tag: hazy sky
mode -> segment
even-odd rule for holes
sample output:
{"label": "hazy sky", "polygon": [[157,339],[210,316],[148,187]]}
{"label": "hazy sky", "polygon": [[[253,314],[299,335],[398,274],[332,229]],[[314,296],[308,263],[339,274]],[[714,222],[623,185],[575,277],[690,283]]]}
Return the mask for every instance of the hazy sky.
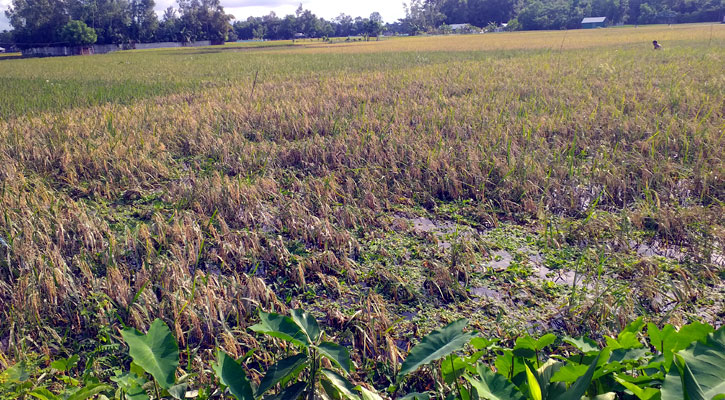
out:
{"label": "hazy sky", "polygon": [[5,16],[4,12],[7,8],[8,6],[11,2],[11,0],[0,0],[0,31],[1,31],[5,29],[9,29],[10,27],[6,17]]}
{"label": "hazy sky", "polygon": [[[226,12],[233,15],[239,20],[243,20],[250,16],[263,16],[273,11],[280,16],[292,14],[302,2],[304,9],[309,9],[319,17],[331,19],[343,12],[354,17],[359,16],[366,17],[376,10],[382,15],[385,22],[393,22],[405,15],[402,4],[403,0],[220,0]],[[0,30],[10,28],[4,13],[12,0],[0,0]],[[155,0],[157,13],[161,16],[163,10],[170,6],[176,6],[176,0]]]}

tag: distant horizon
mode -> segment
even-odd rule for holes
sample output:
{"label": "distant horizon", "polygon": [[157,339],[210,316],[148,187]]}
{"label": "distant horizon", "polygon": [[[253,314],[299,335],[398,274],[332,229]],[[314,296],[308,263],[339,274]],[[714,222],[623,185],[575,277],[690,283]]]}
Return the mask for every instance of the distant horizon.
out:
{"label": "distant horizon", "polygon": [[[393,2],[381,0],[369,0],[363,3],[351,0],[255,0],[220,0],[226,13],[235,16],[234,21],[245,21],[249,16],[260,17],[267,15],[271,12],[275,12],[280,17],[294,13],[301,3],[304,8],[313,12],[316,16],[330,20],[342,13],[349,15],[354,18],[359,16],[364,18],[369,16],[372,12],[379,12],[385,23],[394,22],[405,16],[402,0]],[[0,0],[0,31],[12,29],[4,13],[11,4],[11,0]],[[177,8],[176,0],[156,0],[155,10],[160,20],[164,11],[170,6]]]}

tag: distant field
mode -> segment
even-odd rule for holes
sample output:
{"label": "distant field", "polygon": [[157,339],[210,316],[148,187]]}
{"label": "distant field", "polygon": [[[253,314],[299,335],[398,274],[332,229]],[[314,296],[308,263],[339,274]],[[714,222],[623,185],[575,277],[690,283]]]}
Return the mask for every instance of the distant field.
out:
{"label": "distant field", "polygon": [[[102,334],[113,338],[120,323],[145,328],[157,316],[167,321],[188,357],[210,358],[215,344],[238,356],[257,346],[247,330],[257,307],[280,310],[303,304],[353,349],[360,364],[389,361],[429,329],[463,315],[484,333],[510,339],[525,331],[606,334],[639,316],[658,323],[702,320],[716,325],[725,320],[724,258],[725,222],[725,24],[384,39],[367,42],[248,43],[205,48],[132,51],[97,56],[0,61],[0,360],[16,360],[23,354],[69,354],[94,348]],[[187,369],[208,377],[208,371],[193,363]],[[664,51],[652,51],[651,40],[662,42]]]}

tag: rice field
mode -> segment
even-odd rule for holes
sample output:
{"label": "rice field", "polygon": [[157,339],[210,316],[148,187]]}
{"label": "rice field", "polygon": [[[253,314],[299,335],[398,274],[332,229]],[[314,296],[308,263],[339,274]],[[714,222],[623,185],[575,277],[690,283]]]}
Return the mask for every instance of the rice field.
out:
{"label": "rice field", "polygon": [[[697,320],[720,326],[725,318],[725,137],[725,25],[677,25],[583,31],[535,32],[389,39],[348,43],[303,42],[124,52],[87,57],[0,60],[0,367],[32,354],[43,356],[90,351],[100,343],[117,342],[119,326],[146,329],[157,316],[168,323],[180,344],[185,368],[209,379],[202,365],[218,345],[237,358],[260,345],[248,329],[259,310],[282,312],[301,305],[326,323],[353,352],[354,361],[372,371],[397,361],[415,340],[434,327],[465,315],[477,329],[508,340],[528,331],[601,336],[640,316],[657,323],[681,324]],[[652,39],[664,44],[664,51],[652,51]]]}

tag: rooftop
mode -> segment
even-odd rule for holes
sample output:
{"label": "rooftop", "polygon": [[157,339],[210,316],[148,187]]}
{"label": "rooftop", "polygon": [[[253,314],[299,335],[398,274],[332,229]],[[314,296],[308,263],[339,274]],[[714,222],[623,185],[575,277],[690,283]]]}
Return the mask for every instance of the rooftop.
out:
{"label": "rooftop", "polygon": [[588,17],[582,19],[581,23],[600,23],[605,21],[606,19],[606,17]]}

